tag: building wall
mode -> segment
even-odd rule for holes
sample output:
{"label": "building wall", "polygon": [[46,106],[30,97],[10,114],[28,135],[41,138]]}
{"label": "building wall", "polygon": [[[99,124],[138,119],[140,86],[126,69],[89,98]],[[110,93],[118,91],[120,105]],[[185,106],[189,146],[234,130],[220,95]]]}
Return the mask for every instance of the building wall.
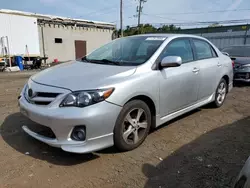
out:
{"label": "building wall", "polygon": [[[45,53],[48,58],[48,63],[52,62],[55,58],[61,61],[75,60],[75,40],[82,40],[87,42],[87,53],[89,53],[100,46],[109,42],[112,40],[112,35],[113,31],[109,29],[86,28],[80,27],[72,27],[70,26],[66,27],[55,25],[50,24],[50,25],[46,24],[43,26],[39,26],[39,37],[40,47],[41,57],[43,54],[42,29],[44,36],[44,43]],[[62,38],[62,43],[55,43],[55,38]]]}
{"label": "building wall", "polygon": [[234,45],[249,45],[250,43],[250,31],[246,32],[247,31],[229,31],[229,32],[211,33],[204,33],[200,35],[210,40],[215,46],[216,46],[220,49],[222,49],[229,46]]}
{"label": "building wall", "polygon": [[[27,52],[30,56],[36,55],[35,56],[39,55],[40,50],[39,48],[38,35],[37,20],[36,18],[24,16],[7,14],[3,13],[0,13],[0,38],[4,36],[0,42],[0,56],[5,55],[6,55],[6,52],[11,55],[28,55]],[[2,49],[7,47],[7,39],[5,36],[9,37],[8,38],[9,46],[9,51],[8,53],[8,49],[3,51]],[[26,44],[28,46],[28,53],[26,48]]]}
{"label": "building wall", "polygon": [[214,45],[221,49],[228,46],[235,45],[250,45],[250,26],[247,24],[243,25],[234,25],[226,26],[212,27],[202,28],[184,29],[180,30],[179,33],[192,34],[201,36],[206,38],[211,41]]}

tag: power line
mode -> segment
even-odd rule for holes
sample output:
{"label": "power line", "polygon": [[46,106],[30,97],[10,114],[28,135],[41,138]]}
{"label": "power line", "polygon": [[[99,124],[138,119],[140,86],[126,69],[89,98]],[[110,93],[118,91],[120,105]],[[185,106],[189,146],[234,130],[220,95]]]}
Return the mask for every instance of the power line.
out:
{"label": "power line", "polygon": [[214,13],[229,12],[245,11],[250,11],[250,9],[233,9],[229,10],[221,10],[209,11],[203,12],[205,11],[201,12],[189,12],[175,13],[177,12],[173,13],[169,13],[157,14],[157,16],[166,15],[186,15],[191,14],[189,15],[196,14],[201,14]]}
{"label": "power line", "polygon": [[198,22],[200,21],[194,22],[189,22],[175,23],[171,22],[173,23],[149,23],[147,24],[158,25],[170,25],[183,26],[198,25],[208,25],[216,23],[217,24],[235,24],[246,23],[250,23],[250,19],[242,19],[238,20],[228,20],[214,21],[210,21]]}
{"label": "power line", "polygon": [[84,15],[91,14],[95,14],[103,11],[107,12],[105,11],[111,10],[115,8],[117,8],[117,6],[113,6],[108,8],[107,7],[99,10],[87,13],[83,14]]}
{"label": "power line", "polygon": [[[111,23],[115,23],[119,21],[120,20],[116,20],[114,21],[109,22]],[[130,19],[135,17],[133,16],[129,16],[131,17],[127,17],[126,19]],[[124,19],[123,18],[123,20],[124,20]]]}
{"label": "power line", "polygon": [[[202,22],[190,20],[183,20],[172,18],[162,16],[160,16],[164,14],[158,15],[157,15],[142,13],[146,16],[150,16],[165,19],[176,21],[182,21],[182,23],[169,23],[167,24],[172,24],[180,26],[182,25],[185,26],[183,25],[195,24],[193,23],[200,25],[210,24],[217,23],[225,24],[230,23],[238,23],[249,22],[248,19],[243,20],[232,20],[216,21],[211,21],[205,22],[207,21]],[[250,9],[235,9],[233,10],[226,10],[203,12],[186,13],[173,13],[176,14],[203,14],[208,13],[221,12],[238,11],[246,10],[250,10]],[[167,14],[165,15],[170,15],[171,13]]]}
{"label": "power line", "polygon": [[[113,11],[106,12],[106,11],[100,14],[94,14],[100,16],[100,15],[104,15],[113,13],[118,10],[117,7],[117,6],[112,9],[116,9]],[[131,5],[123,5],[123,9],[126,8],[133,6],[133,4],[129,4]]]}
{"label": "power line", "polygon": [[147,14],[143,13],[143,15],[148,16],[150,16],[160,18],[171,20],[176,21],[187,21],[194,22],[196,21],[186,20],[181,20],[167,17],[164,17],[156,15]]}
{"label": "power line", "polygon": [[[88,15],[86,14],[91,15],[100,15],[98,16],[108,14],[115,12],[117,9],[117,4],[116,6],[112,6],[108,8],[108,7],[95,11],[88,13],[82,14],[84,15]],[[132,6],[135,4],[126,4],[128,5],[123,5],[123,8],[127,8]],[[115,11],[109,11],[112,10],[115,9]],[[102,14],[97,14],[100,13]],[[80,17],[82,17],[81,15]]]}
{"label": "power line", "polygon": [[[155,22],[148,23],[146,24],[168,25],[184,26],[197,25],[208,25],[216,23],[217,24],[235,24],[246,23],[250,23],[250,19],[245,19],[233,20],[229,20],[211,21],[199,21],[185,20],[181,20],[172,18],[164,17],[156,15],[152,15],[143,13],[143,15],[148,16],[152,16],[167,19],[175,21],[182,21],[180,22],[171,22],[153,23]],[[135,17],[136,16],[132,16],[125,18],[126,19],[130,19]],[[119,21],[120,20],[117,20],[110,23],[115,23]],[[132,25],[133,27],[137,27],[137,25]]]}

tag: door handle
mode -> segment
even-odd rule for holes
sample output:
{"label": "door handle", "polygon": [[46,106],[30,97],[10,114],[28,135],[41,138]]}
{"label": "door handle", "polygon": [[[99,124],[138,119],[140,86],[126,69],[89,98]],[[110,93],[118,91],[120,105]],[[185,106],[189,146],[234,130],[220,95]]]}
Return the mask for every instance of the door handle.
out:
{"label": "door handle", "polygon": [[192,72],[194,73],[198,73],[200,69],[199,69],[195,67],[195,69],[194,67]]}
{"label": "door handle", "polygon": [[219,67],[223,66],[222,65],[222,64],[218,62],[217,65]]}

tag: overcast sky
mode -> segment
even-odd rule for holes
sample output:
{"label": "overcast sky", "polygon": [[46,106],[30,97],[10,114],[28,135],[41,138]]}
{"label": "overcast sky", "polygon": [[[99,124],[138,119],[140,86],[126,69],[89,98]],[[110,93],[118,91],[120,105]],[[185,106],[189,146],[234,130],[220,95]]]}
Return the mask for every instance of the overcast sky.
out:
{"label": "overcast sky", "polygon": [[[177,0],[148,0],[148,2],[144,4],[142,19],[142,23],[171,23],[193,21],[206,21],[240,19],[250,19],[250,0]],[[68,17],[110,22],[119,23],[119,6],[120,0],[0,0],[1,8],[6,9],[11,9],[32,12],[44,14],[48,14]],[[124,25],[134,25],[138,22],[134,16],[136,12],[136,7],[138,3],[138,0],[124,0]],[[249,8],[249,10],[221,12],[215,12],[211,13],[211,11],[224,10],[247,9]],[[178,14],[180,13],[200,13],[198,14]]]}

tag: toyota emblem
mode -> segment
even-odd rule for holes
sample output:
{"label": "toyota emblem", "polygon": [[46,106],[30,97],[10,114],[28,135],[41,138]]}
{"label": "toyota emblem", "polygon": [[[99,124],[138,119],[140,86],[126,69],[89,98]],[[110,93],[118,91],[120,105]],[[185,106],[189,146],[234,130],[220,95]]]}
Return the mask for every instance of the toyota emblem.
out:
{"label": "toyota emblem", "polygon": [[28,90],[28,94],[29,98],[31,98],[35,97],[35,94],[31,88]]}

